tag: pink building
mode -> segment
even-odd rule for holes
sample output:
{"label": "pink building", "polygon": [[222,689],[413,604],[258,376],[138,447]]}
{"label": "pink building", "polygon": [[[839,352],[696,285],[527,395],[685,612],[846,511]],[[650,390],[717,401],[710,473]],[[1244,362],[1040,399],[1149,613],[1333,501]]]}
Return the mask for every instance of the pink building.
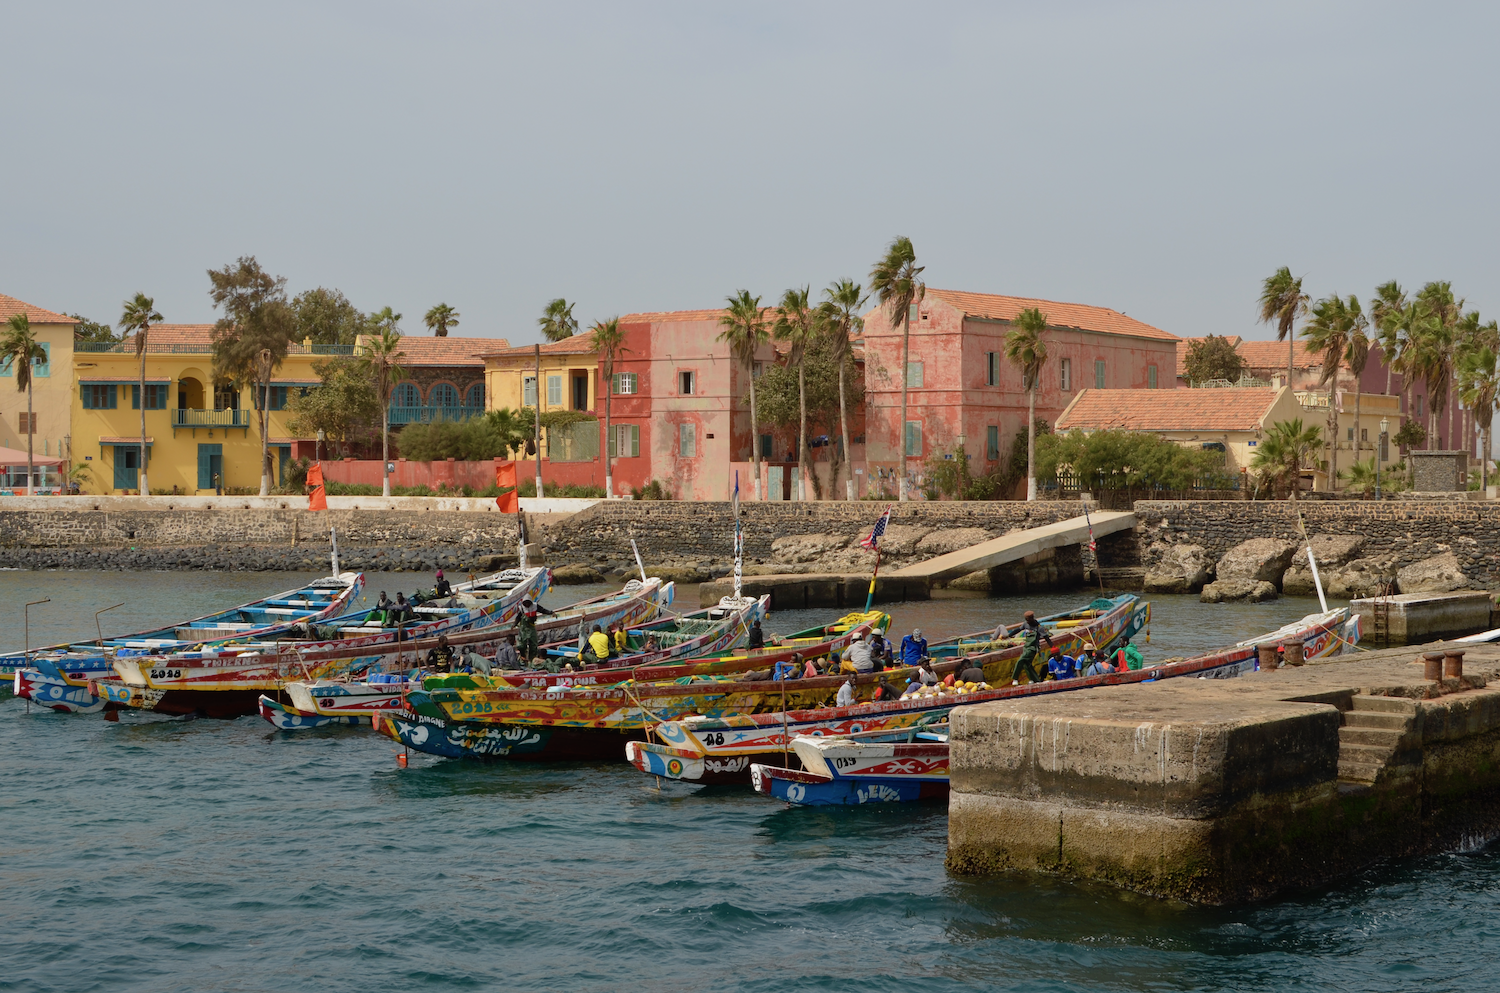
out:
{"label": "pink building", "polygon": [[882,308],[869,312],[865,320],[868,483],[859,492],[897,491],[897,474],[904,469],[918,486],[926,458],[941,457],[963,445],[976,472],[990,472],[1008,451],[1015,435],[1026,430],[1027,400],[1020,371],[1005,359],[1005,338],[1015,317],[1025,308],[1037,307],[1048,317],[1048,358],[1036,398],[1036,417],[1054,424],[1080,389],[1171,389],[1175,384],[1177,336],[1110,309],[1085,305],[929,288],[912,318],[904,459],[900,419],[902,334],[893,331]]}

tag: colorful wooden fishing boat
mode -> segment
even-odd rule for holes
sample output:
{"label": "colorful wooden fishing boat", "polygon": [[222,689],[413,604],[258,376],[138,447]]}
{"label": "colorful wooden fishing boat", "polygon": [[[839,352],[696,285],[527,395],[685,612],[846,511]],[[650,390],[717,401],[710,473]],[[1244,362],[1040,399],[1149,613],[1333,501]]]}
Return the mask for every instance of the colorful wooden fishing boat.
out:
{"label": "colorful wooden fishing boat", "polygon": [[362,723],[361,718],[354,716],[333,717],[306,713],[262,695],[258,701],[259,713],[266,720],[280,730],[302,730],[341,726],[356,726]]}
{"label": "colorful wooden fishing boat", "polygon": [[36,659],[47,659],[63,672],[87,677],[112,674],[112,661],[118,655],[140,655],[174,651],[249,639],[274,638],[308,622],[318,623],[343,614],[362,590],[366,578],[362,573],[343,573],[336,577],[321,578],[301,587],[198,618],[129,635],[49,646],[29,652],[12,652],[0,656],[0,679],[9,684],[17,669],[28,667]]}
{"label": "colorful wooden fishing boat", "polygon": [[[416,749],[444,755],[503,756],[536,760],[607,757],[625,741],[643,738],[646,726],[688,715],[720,716],[769,713],[831,706],[844,679],[841,675],[782,681],[737,681],[733,675],[686,677],[676,682],[628,682],[609,687],[550,687],[542,689],[427,689],[409,692],[404,707],[376,725],[378,730]],[[1101,602],[1081,624],[1054,633],[1055,642],[1062,650],[1077,649],[1086,639],[1105,644],[1144,625],[1150,608],[1131,593]],[[973,661],[983,667],[990,682],[1009,681],[1021,646],[1009,644],[965,658],[953,658],[933,665],[941,676]],[[914,670],[905,668],[858,676],[856,687],[859,698],[868,699],[882,678],[893,679],[899,687]],[[510,735],[514,728],[534,729],[536,735]],[[746,761],[736,770],[743,775],[749,767]]]}
{"label": "colorful wooden fishing boat", "polygon": [[796,805],[851,805],[946,801],[949,791],[949,751],[945,724],[939,729],[834,738],[800,736],[792,740],[792,750],[803,766],[800,770],[753,762],[750,767],[751,782],[756,791]]}
{"label": "colorful wooden fishing boat", "polygon": [[[653,729],[661,743],[628,742],[626,758],[642,772],[672,778],[687,778],[685,774],[702,769],[697,782],[744,782],[754,761],[771,765],[797,735],[842,736],[872,731],[893,731],[946,714],[952,707],[1014,697],[1184,676],[1226,679],[1255,669],[1258,645],[1300,640],[1309,659],[1339,654],[1359,641],[1359,618],[1346,608],[1312,615],[1282,628],[1213,653],[1128,672],[1012,686],[939,697],[915,697],[893,701],[785,712],[720,716],[698,716],[666,721]],[[703,756],[703,765],[685,763],[686,755]]]}
{"label": "colorful wooden fishing boat", "polygon": [[[619,592],[586,599],[542,618],[537,627],[543,637],[575,639],[592,625],[631,624],[650,620],[671,604],[675,595],[674,584],[651,578],[643,582],[633,579]],[[291,706],[308,715],[371,717],[375,711],[389,709],[393,698],[398,701],[407,688],[404,674],[373,673],[369,679],[344,679],[294,680],[285,687]],[[494,657],[506,635],[514,633],[514,624],[487,630],[482,640],[471,636],[450,639],[450,644],[463,651],[474,651],[486,657]],[[425,647],[418,651],[408,650],[407,658],[415,662],[425,656]],[[366,665],[362,656],[359,660],[363,671],[383,668],[378,665]],[[476,676],[471,678],[483,682],[487,677]]]}

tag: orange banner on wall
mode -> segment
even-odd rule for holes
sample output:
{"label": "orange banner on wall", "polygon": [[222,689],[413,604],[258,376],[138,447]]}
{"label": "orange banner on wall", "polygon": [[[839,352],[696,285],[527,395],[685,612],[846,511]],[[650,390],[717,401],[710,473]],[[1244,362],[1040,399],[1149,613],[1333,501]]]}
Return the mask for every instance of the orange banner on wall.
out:
{"label": "orange banner on wall", "polygon": [[315,462],[308,468],[306,480],[307,485],[313,487],[312,491],[309,495],[309,511],[327,510],[326,491],[321,462]]}
{"label": "orange banner on wall", "polygon": [[497,506],[502,513],[518,513],[519,509],[518,498],[516,465],[514,460],[496,464],[496,486],[503,490],[509,488],[509,492],[501,493],[496,499]]}

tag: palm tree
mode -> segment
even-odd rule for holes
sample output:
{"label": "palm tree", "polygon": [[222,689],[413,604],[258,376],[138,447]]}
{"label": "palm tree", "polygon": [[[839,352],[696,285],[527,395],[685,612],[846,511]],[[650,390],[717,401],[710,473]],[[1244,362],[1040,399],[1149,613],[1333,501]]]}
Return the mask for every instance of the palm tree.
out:
{"label": "palm tree", "polygon": [[1378,453],[1367,461],[1355,460],[1348,470],[1339,472],[1339,479],[1347,481],[1349,490],[1360,492],[1367,496],[1373,492],[1378,482],[1378,476],[1375,464]]}
{"label": "palm tree", "polygon": [[1275,423],[1260,442],[1250,465],[1261,478],[1274,481],[1280,479],[1290,480],[1290,500],[1295,503],[1300,485],[1300,471],[1310,455],[1323,445],[1321,431],[1315,426],[1304,426],[1300,417]]}
{"label": "palm tree", "polygon": [[556,298],[547,304],[543,317],[538,319],[538,323],[549,342],[557,342],[571,337],[578,329],[578,322],[573,316],[572,312],[574,305],[563,298]]}
{"label": "palm tree", "polygon": [[850,335],[864,325],[859,313],[869,300],[857,281],[845,278],[834,282],[824,291],[825,301],[818,307],[831,358],[838,364],[840,417],[840,425],[845,460],[850,463],[846,487],[846,499],[853,501],[856,496],[856,486],[853,473],[846,399],[846,370],[852,354]]}
{"label": "palm tree", "polygon": [[444,303],[440,303],[429,310],[424,317],[424,323],[433,332],[435,337],[446,337],[449,328],[458,326],[460,314],[452,307]]}
{"label": "palm tree", "polygon": [[149,495],[147,476],[147,440],[145,418],[147,403],[145,379],[145,361],[150,325],[162,321],[163,317],[154,307],[154,300],[140,292],[125,302],[119,326],[122,330],[134,332],[135,347],[138,358],[138,389],[140,413],[139,492],[143,497]]}
{"label": "palm tree", "polygon": [[[1459,362],[1458,373],[1461,401],[1471,409],[1482,434],[1481,471],[1484,485],[1488,487],[1488,464],[1493,449],[1492,422],[1497,400],[1500,396],[1500,371],[1497,367],[1497,350],[1493,344],[1485,343],[1466,353]],[[1486,328],[1493,334],[1496,329],[1496,322],[1492,320]]]}
{"label": "palm tree", "polygon": [[1310,297],[1302,291],[1302,277],[1293,278],[1288,267],[1284,266],[1263,281],[1262,290],[1259,300],[1259,322],[1269,324],[1274,322],[1278,332],[1278,341],[1287,340],[1289,348],[1287,386],[1292,389],[1295,360],[1295,338],[1293,330],[1296,319],[1306,313]]}
{"label": "palm tree", "polygon": [[1316,302],[1312,308],[1312,318],[1302,329],[1301,336],[1305,339],[1310,350],[1320,354],[1322,367],[1320,385],[1327,386],[1329,465],[1329,478],[1330,490],[1336,489],[1337,472],[1338,412],[1336,397],[1337,373],[1349,349],[1354,331],[1358,328],[1362,334],[1364,319],[1357,297],[1352,295],[1346,300],[1334,294]]}
{"label": "palm tree", "polygon": [[1367,333],[1369,322],[1361,310],[1356,296],[1350,295],[1345,306],[1352,318],[1349,340],[1346,351],[1345,360],[1354,378],[1356,416],[1354,449],[1356,462],[1360,459],[1362,431],[1362,377],[1371,353],[1372,342]]}
{"label": "palm tree", "polygon": [[[1458,343],[1459,327],[1464,300],[1454,298],[1450,281],[1435,281],[1427,283],[1415,298],[1430,319],[1423,324],[1427,340],[1424,344],[1424,378],[1427,382],[1429,398],[1429,413],[1433,427],[1429,432],[1429,440],[1436,435],[1441,415],[1447,407],[1453,381],[1455,349]],[[1452,442],[1450,417],[1448,443]]]}
{"label": "palm tree", "polygon": [[798,500],[807,501],[810,487],[807,440],[807,415],[805,377],[803,358],[807,348],[815,338],[814,322],[809,303],[810,288],[805,286],[799,290],[794,288],[786,290],[777,311],[773,327],[773,337],[788,344],[787,361],[797,369],[799,389]]}
{"label": "palm tree", "polygon": [[751,454],[755,499],[760,501],[762,494],[758,436],[758,414],[754,370],[756,351],[769,337],[759,298],[742,289],[727,299],[727,307],[719,322],[723,329],[718,336],[718,340],[725,341],[749,374],[749,396],[751,420]]}
{"label": "palm tree", "polygon": [[1405,341],[1402,331],[1403,322],[1401,318],[1408,306],[1405,292],[1394,279],[1377,287],[1369,306],[1370,325],[1376,330],[1383,362],[1387,369],[1386,395],[1390,395],[1393,372]]}
{"label": "palm tree", "polygon": [[29,317],[24,311],[10,316],[5,327],[5,335],[0,341],[0,357],[9,362],[14,370],[18,390],[24,390],[27,395],[27,496],[34,495],[33,477],[34,471],[34,442],[35,426],[33,404],[33,362],[47,360],[47,352],[37,340],[29,322]]}
{"label": "palm tree", "polygon": [[1036,307],[1023,309],[1012,322],[1012,329],[1005,338],[1006,358],[1021,371],[1028,399],[1027,456],[1027,501],[1035,501],[1037,492],[1035,469],[1035,394],[1042,370],[1047,360],[1047,345],[1043,336],[1047,328],[1047,316]]}
{"label": "palm tree", "polygon": [[[389,450],[388,444],[390,399],[395,386],[404,375],[399,363],[406,357],[400,347],[401,335],[393,320],[383,321],[378,334],[364,336],[360,358],[360,366],[363,372],[370,377],[375,387],[382,409],[382,469],[383,477],[382,496],[390,497]],[[386,308],[385,313],[389,314],[390,308]],[[389,315],[396,318],[400,315]]]}
{"label": "palm tree", "polygon": [[870,274],[871,288],[882,308],[886,308],[890,327],[902,329],[901,402],[900,428],[898,432],[901,470],[899,474],[899,502],[908,501],[906,434],[908,404],[910,316],[912,310],[925,298],[926,286],[919,278],[925,267],[917,266],[914,248],[910,239],[899,235],[890,245],[885,256],[876,263]]}
{"label": "palm tree", "polygon": [[618,316],[596,323],[591,328],[592,335],[591,344],[599,358],[605,395],[605,413],[604,424],[605,444],[604,453],[606,478],[605,492],[606,498],[613,498],[613,485],[612,464],[609,454],[609,445],[611,441],[611,407],[613,388],[614,365],[617,358],[624,350],[624,334],[621,329]]}

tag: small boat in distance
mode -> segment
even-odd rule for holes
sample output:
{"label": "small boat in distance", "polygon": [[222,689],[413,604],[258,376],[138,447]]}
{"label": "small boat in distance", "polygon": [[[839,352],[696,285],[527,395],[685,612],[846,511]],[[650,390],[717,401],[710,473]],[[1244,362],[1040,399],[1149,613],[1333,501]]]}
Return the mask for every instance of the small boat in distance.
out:
{"label": "small boat in distance", "polygon": [[850,805],[946,801],[949,791],[949,752],[946,722],[924,727],[916,726],[901,732],[870,732],[834,738],[803,735],[792,740],[791,749],[803,766],[800,770],[759,763],[751,764],[751,783],[757,792],[798,805]]}

